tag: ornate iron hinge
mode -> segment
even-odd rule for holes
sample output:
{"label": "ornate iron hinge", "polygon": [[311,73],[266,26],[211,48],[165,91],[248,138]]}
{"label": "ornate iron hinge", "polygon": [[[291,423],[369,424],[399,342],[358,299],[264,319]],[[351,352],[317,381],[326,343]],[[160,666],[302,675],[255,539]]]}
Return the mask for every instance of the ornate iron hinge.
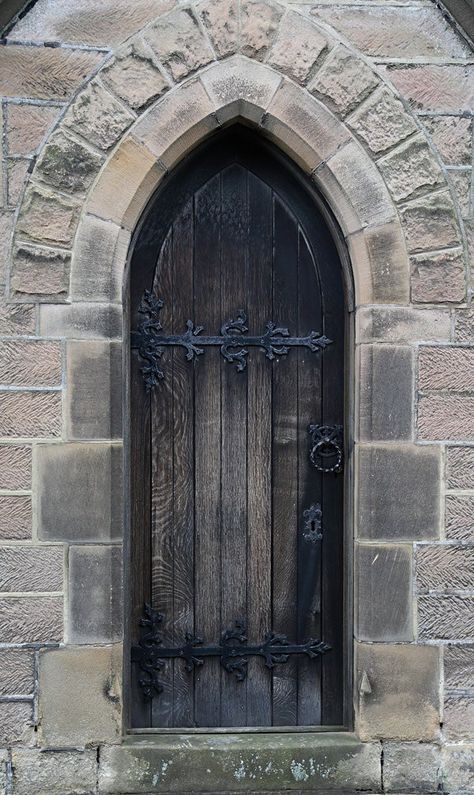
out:
{"label": "ornate iron hinge", "polygon": [[331,472],[338,473],[342,471],[343,465],[343,426],[339,425],[323,425],[311,424],[308,429],[311,438],[310,457],[311,462],[315,468],[319,471],[327,473]]}
{"label": "ornate iron hinge", "polygon": [[311,660],[329,651],[331,647],[322,641],[313,639],[301,644],[290,643],[286,635],[269,632],[260,644],[248,645],[245,624],[239,620],[235,622],[234,628],[227,629],[221,634],[220,644],[204,646],[204,640],[197,636],[187,633],[183,645],[175,647],[165,647],[160,627],[164,619],[164,615],[145,604],[144,615],[139,624],[145,629],[137,646],[132,647],[132,662],[137,663],[141,672],[139,684],[146,699],[150,699],[162,692],[164,686],[158,675],[168,659],[181,659],[184,663],[186,671],[190,672],[204,664],[205,658],[218,657],[224,669],[235,676],[238,681],[243,681],[247,675],[248,657],[254,656],[263,658],[265,666],[271,670],[275,665],[286,663],[291,655],[307,655]]}
{"label": "ornate iron hinge", "polygon": [[219,336],[202,335],[203,326],[195,325],[193,321],[187,320],[185,333],[174,335],[166,335],[161,333],[163,329],[160,319],[160,312],[164,305],[162,300],[158,298],[148,289],[143,295],[138,312],[146,318],[131,335],[132,348],[137,349],[143,364],[141,368],[147,390],[151,390],[165,374],[158,364],[166,346],[182,346],[186,352],[186,359],[190,361],[204,353],[204,348],[210,346],[219,346],[221,353],[225,360],[236,365],[237,372],[246,370],[248,347],[256,347],[265,352],[265,356],[271,360],[278,356],[286,356],[293,347],[304,347],[313,352],[328,346],[333,341],[313,330],[305,337],[291,337],[288,328],[276,326],[272,321],[267,323],[265,333],[259,336],[244,336],[248,330],[246,313],[240,309],[235,319],[228,320],[221,327]]}

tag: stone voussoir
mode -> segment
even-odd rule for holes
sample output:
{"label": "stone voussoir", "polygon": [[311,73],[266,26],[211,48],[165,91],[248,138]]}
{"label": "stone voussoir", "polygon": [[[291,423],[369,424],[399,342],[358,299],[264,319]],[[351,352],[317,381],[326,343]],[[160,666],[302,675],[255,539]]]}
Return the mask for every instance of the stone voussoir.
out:
{"label": "stone voussoir", "polygon": [[395,201],[400,202],[446,185],[445,177],[424,136],[419,135],[401,144],[387,155],[376,162],[388,186],[389,190]]}
{"label": "stone voussoir", "polygon": [[45,302],[66,300],[69,287],[69,277],[71,258],[71,253],[63,249],[58,249],[18,242],[13,248],[10,287],[11,297],[16,300]]}
{"label": "stone voussoir", "polygon": [[318,63],[328,48],[328,40],[327,35],[323,35],[312,21],[293,11],[288,10],[282,20],[275,40],[265,61],[277,70],[301,84],[305,85],[311,75],[317,67]]}
{"label": "stone voussoir", "polygon": [[380,84],[380,80],[367,63],[342,44],[337,44],[328,54],[308,86],[309,91],[320,98],[335,112],[343,117],[352,111]]}
{"label": "stone voussoir", "polygon": [[217,3],[213,0],[203,0],[195,4],[196,9],[201,19],[208,34],[215,52],[219,58],[224,58],[236,52],[238,48],[239,28],[239,4],[238,0],[221,0]]}
{"label": "stone voussoir", "polygon": [[262,121],[264,114],[282,79],[278,73],[264,65],[250,60],[241,56],[232,56],[223,63],[219,62],[211,66],[202,72],[200,79],[207,92],[215,103],[217,117],[220,123],[224,123],[238,115],[258,124]]}
{"label": "stone voussoir", "polygon": [[79,94],[67,111],[62,120],[62,127],[69,129],[78,134],[87,141],[102,150],[107,151],[113,146],[135,119],[135,115],[114,97],[102,84],[98,78],[94,78]]}
{"label": "stone voussoir", "polygon": [[411,270],[411,295],[414,303],[457,303],[464,302],[466,297],[466,272],[463,251],[459,247],[439,252],[430,252],[414,255],[410,258]]}
{"label": "stone voussoir", "polygon": [[98,173],[103,162],[103,157],[88,148],[81,142],[65,134],[63,129],[59,129],[49,137],[47,144],[43,149],[35,167],[35,178],[60,191],[69,192],[73,194],[84,194],[88,189]]}
{"label": "stone voussoir", "polygon": [[272,0],[243,0],[241,6],[240,51],[245,55],[257,60],[264,60],[277,33],[280,21],[284,11],[284,6]]}
{"label": "stone voussoir", "polygon": [[351,115],[347,117],[346,122],[374,155],[380,155],[418,131],[416,123],[406,112],[401,102],[387,86],[383,85],[371,94]]}
{"label": "stone voussoir", "polygon": [[214,54],[199,25],[198,21],[191,8],[176,8],[160,17],[157,21],[146,29],[143,34],[144,39],[175,81],[180,81],[193,72],[204,66],[214,59]]}
{"label": "stone voussoir", "polygon": [[31,185],[27,189],[17,223],[17,236],[26,237],[44,244],[49,244],[67,247],[72,243],[80,213],[80,205],[72,200],[68,200],[55,194],[51,191],[36,185]]}
{"label": "stone voussoir", "polygon": [[101,79],[104,85],[135,111],[141,110],[157,99],[170,88],[170,83],[161,70],[159,63],[151,49],[140,36],[133,39],[129,44],[125,45],[116,52],[114,58],[101,70]]}

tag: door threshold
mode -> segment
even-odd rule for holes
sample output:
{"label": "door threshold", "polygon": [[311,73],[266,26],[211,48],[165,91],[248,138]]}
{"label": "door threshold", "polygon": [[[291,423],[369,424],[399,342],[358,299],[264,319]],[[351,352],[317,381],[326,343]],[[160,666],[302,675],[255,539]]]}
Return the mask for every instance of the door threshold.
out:
{"label": "door threshold", "polygon": [[256,734],[306,733],[316,733],[349,732],[348,728],[341,726],[274,726],[270,727],[194,727],[172,728],[141,728],[131,729],[126,732],[126,736],[133,735],[161,735],[176,734],[180,735],[195,734]]}

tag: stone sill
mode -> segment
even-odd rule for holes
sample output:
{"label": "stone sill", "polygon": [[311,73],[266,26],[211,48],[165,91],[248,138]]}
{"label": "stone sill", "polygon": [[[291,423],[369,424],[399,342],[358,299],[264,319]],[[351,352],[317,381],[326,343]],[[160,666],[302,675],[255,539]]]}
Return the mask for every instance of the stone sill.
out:
{"label": "stone sill", "polygon": [[128,735],[120,746],[109,746],[102,750],[100,764],[100,792],[105,793],[136,795],[142,793],[272,793],[287,791],[329,793],[380,792],[380,748],[378,743],[361,743],[352,733],[303,731],[288,733],[276,732],[248,733],[164,734]]}

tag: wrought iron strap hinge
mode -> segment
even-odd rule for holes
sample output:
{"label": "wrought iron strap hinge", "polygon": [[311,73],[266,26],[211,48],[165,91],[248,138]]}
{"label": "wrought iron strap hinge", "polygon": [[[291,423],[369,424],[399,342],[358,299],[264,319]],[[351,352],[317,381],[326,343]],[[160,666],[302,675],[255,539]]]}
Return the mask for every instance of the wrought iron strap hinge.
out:
{"label": "wrought iron strap hinge", "polygon": [[131,335],[131,347],[137,350],[143,363],[141,367],[147,391],[152,389],[164,375],[159,363],[165,347],[174,346],[183,347],[186,352],[186,360],[191,361],[204,353],[204,348],[210,346],[219,346],[221,353],[225,360],[236,365],[237,372],[245,371],[247,364],[248,347],[256,347],[265,352],[265,356],[271,360],[279,356],[286,356],[293,347],[304,347],[313,352],[327,347],[333,341],[313,330],[303,337],[292,337],[287,327],[279,327],[270,321],[266,324],[266,331],[260,336],[245,336],[248,330],[246,313],[240,309],[235,319],[228,320],[222,325],[218,336],[203,335],[204,326],[195,325],[190,319],[186,324],[186,331],[181,334],[168,335],[161,333],[163,329],[160,319],[160,315],[164,302],[147,289],[143,295],[138,312],[145,318]]}
{"label": "wrought iron strap hinge", "polygon": [[291,655],[305,655],[312,660],[332,649],[329,645],[320,640],[311,639],[303,644],[290,643],[285,635],[269,632],[262,642],[257,644],[248,644],[245,625],[240,621],[236,621],[234,627],[223,631],[219,644],[206,646],[202,638],[189,633],[185,634],[185,642],[179,647],[163,647],[163,635],[160,628],[165,616],[146,604],[140,624],[143,629],[138,645],[132,647],[132,662],[138,664],[141,672],[139,683],[145,698],[150,699],[162,692],[164,687],[159,675],[167,659],[181,659],[184,663],[185,669],[190,672],[204,664],[205,657],[219,657],[222,666],[229,673],[234,674],[238,681],[243,681],[247,675],[248,656],[263,657],[265,666],[271,670],[275,665],[287,663]]}

